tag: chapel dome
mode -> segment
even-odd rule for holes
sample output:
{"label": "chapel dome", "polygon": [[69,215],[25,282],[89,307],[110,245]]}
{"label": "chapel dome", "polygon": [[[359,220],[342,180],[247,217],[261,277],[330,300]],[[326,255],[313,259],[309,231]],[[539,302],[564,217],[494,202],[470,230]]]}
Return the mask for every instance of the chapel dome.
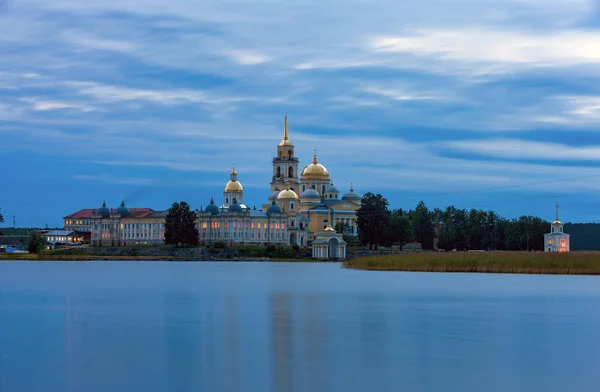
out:
{"label": "chapel dome", "polygon": [[217,205],[215,205],[213,198],[211,198],[210,203],[210,204],[206,206],[205,211],[206,213],[210,213],[212,215],[218,215],[219,213],[219,209]]}
{"label": "chapel dome", "polygon": [[308,177],[327,178],[330,176],[326,168],[322,164],[318,163],[316,155],[316,150],[313,158],[313,162],[306,166],[301,173],[301,177]]}
{"label": "chapel dome", "polygon": [[360,200],[363,198],[357,192],[356,193],[352,187],[351,188],[351,189],[342,196],[342,200]]}
{"label": "chapel dome", "polygon": [[235,169],[236,168],[233,168],[230,174],[230,181],[228,181],[224,189],[225,194],[226,193],[242,193],[243,191],[243,187],[241,183],[237,180],[237,173]]}
{"label": "chapel dome", "polygon": [[128,209],[125,205],[124,201],[123,200],[120,206],[121,207],[118,207],[117,211],[121,217],[126,217],[130,215],[130,211]]}
{"label": "chapel dome", "polygon": [[98,215],[99,215],[103,218],[109,217],[111,212],[110,211],[109,207],[108,209],[105,202],[104,201],[102,206],[98,211]]}
{"label": "chapel dome", "polygon": [[332,183],[326,188],[325,192],[328,193],[339,193],[339,191],[337,187]]}
{"label": "chapel dome", "polygon": [[228,193],[239,193],[243,192],[243,187],[241,183],[239,181],[235,180],[231,180],[229,181],[228,181],[225,187],[224,191]]}
{"label": "chapel dome", "polygon": [[277,199],[280,200],[289,200],[298,199],[298,195],[292,190],[291,190],[289,186],[289,182],[286,182],[285,187],[285,189],[278,194]]}
{"label": "chapel dome", "polygon": [[268,201],[277,199],[277,197],[281,191],[278,188],[269,196]]}
{"label": "chapel dome", "polygon": [[320,195],[319,194],[313,187],[310,188],[305,190],[301,195],[302,198],[311,198],[320,199]]}
{"label": "chapel dome", "polygon": [[267,214],[280,214],[281,212],[281,211],[280,207],[276,204],[274,200],[273,200],[271,205],[267,208]]}
{"label": "chapel dome", "polygon": [[228,210],[229,212],[236,213],[243,213],[243,211],[242,207],[238,204],[236,199],[234,197],[233,202],[233,203],[229,205]]}

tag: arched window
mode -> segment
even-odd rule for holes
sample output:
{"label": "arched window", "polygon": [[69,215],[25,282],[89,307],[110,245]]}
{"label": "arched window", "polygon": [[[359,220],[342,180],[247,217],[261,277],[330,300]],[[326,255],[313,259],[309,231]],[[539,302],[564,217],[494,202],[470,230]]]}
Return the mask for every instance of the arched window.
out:
{"label": "arched window", "polygon": [[281,169],[278,165],[277,167],[276,172],[276,177],[279,177],[277,178],[281,177]]}
{"label": "arched window", "polygon": [[305,189],[306,191],[306,187],[304,184],[302,188],[304,193]]}
{"label": "arched window", "polygon": [[332,193],[331,195],[330,193],[329,198],[332,199],[333,197]]}
{"label": "arched window", "polygon": [[293,167],[289,167],[288,170],[288,177],[293,177]]}
{"label": "arched window", "polygon": [[294,210],[294,202],[291,202],[290,205],[290,209],[293,210]]}
{"label": "arched window", "polygon": [[322,189],[321,194],[325,194],[325,187],[326,186],[322,185]]}
{"label": "arched window", "polygon": [[226,199],[226,204],[230,203],[229,202],[229,200],[227,197]]}

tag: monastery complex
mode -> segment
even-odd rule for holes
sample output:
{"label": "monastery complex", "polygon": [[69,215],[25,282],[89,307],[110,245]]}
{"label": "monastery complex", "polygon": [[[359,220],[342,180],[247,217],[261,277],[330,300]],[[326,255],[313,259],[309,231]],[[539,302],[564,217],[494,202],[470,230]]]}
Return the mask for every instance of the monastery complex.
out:
{"label": "monastery complex", "polygon": [[[356,212],[360,206],[361,197],[352,187],[343,194],[333,183],[329,172],[324,165],[318,162],[316,150],[310,163],[300,171],[300,162],[295,153],[295,147],[289,137],[287,116],[284,121],[283,138],[276,147],[276,154],[272,161],[272,174],[268,197],[260,210],[248,208],[244,203],[244,189],[235,167],[230,173],[230,177],[224,186],[222,203],[218,206],[212,198],[203,209],[195,211],[200,244],[219,242],[227,244],[295,245],[302,247],[312,246],[314,258],[345,258],[345,244],[340,235],[336,234],[334,228],[337,223],[345,223],[357,235]],[[116,246],[146,244],[163,244],[165,220],[168,211],[157,211],[147,208],[127,208],[123,201],[117,209],[109,209],[105,203],[99,209],[83,209],[64,218],[65,230],[75,230],[90,233],[90,244],[97,246]]]}

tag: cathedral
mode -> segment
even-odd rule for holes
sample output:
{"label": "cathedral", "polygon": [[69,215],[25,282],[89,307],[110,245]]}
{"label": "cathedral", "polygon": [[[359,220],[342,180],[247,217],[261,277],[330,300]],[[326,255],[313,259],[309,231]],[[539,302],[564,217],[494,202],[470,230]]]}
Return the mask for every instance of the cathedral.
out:
{"label": "cathedral", "polygon": [[329,226],[334,227],[339,223],[345,224],[357,236],[356,212],[361,202],[361,196],[352,188],[340,197],[340,190],[333,184],[328,170],[318,162],[316,149],[311,162],[300,171],[300,162],[295,153],[295,147],[289,137],[286,117],[284,121],[284,135],[276,150],[276,155],[272,160],[272,175],[269,195],[267,201],[260,210],[249,209],[244,203],[244,190],[235,167],[230,174],[230,180],[226,183],[223,193],[223,203],[219,208],[212,199],[204,210],[198,213],[198,226],[200,243],[209,243],[219,241],[230,243],[251,243],[308,246]]}
{"label": "cathedral", "polygon": [[[240,244],[283,245],[304,247],[318,245],[315,254],[317,258],[345,258],[345,245],[340,235],[336,235],[334,227],[342,222],[353,235],[357,235],[356,213],[361,203],[361,197],[352,187],[342,195],[333,183],[329,171],[318,161],[316,149],[310,163],[300,171],[300,162],[295,153],[295,147],[289,137],[286,115],[284,122],[283,138],[276,147],[276,154],[272,161],[272,174],[268,198],[260,209],[251,209],[244,204],[244,189],[235,167],[231,170],[229,181],[224,185],[222,202],[218,206],[212,198],[205,208],[195,211],[200,245],[221,242],[229,245]],[[91,243],[97,246],[113,246],[143,244],[163,244],[166,212],[140,208],[128,210],[123,201],[118,209],[109,209],[105,204],[97,210],[91,210],[86,218],[90,225]],[[65,217],[65,225],[73,223],[72,216]],[[335,249],[325,244],[336,243]]]}

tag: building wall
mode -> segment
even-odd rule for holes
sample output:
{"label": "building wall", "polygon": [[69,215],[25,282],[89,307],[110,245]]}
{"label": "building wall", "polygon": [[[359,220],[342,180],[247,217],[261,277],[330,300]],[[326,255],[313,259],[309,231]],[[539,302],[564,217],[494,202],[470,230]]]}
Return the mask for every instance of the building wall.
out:
{"label": "building wall", "polygon": [[550,233],[544,235],[545,251],[548,252],[570,252],[570,235],[565,233]]}

